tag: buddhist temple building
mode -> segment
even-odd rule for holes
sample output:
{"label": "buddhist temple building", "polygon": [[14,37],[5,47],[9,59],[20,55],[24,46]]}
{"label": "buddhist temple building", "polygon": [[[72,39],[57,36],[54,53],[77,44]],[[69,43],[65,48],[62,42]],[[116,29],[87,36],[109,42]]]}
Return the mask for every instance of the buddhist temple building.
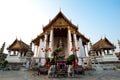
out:
{"label": "buddhist temple building", "polygon": [[116,47],[105,37],[104,39],[100,39],[99,41],[92,45],[91,44],[90,56],[92,56],[93,57],[94,55],[93,61],[96,59],[94,59],[95,57],[98,62],[113,62],[118,61],[118,60],[115,54],[115,49]]}
{"label": "buddhist temple building", "polygon": [[[78,26],[74,25],[61,11],[45,26],[43,26],[43,32],[41,33],[34,39],[32,41],[34,45],[34,52],[36,57],[48,57],[52,58],[52,55],[51,55],[53,51],[62,45],[62,52],[61,56],[64,56],[66,58],[70,55],[74,53],[75,50],[77,56],[79,57],[83,57],[88,56],[88,47],[89,39],[84,36],[83,34],[78,31]],[[85,53],[80,53],[80,51],[84,52]]]}
{"label": "buddhist temple building", "polygon": [[24,42],[21,40],[15,39],[12,44],[7,47],[8,53],[8,54],[7,58],[8,62],[20,62],[20,58],[24,58],[27,54],[27,53],[29,50],[29,45]]}

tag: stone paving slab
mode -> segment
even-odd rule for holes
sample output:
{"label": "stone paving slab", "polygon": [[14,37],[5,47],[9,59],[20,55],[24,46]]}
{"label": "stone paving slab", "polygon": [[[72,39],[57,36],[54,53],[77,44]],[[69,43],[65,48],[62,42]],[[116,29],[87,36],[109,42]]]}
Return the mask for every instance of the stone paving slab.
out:
{"label": "stone paving slab", "polygon": [[86,70],[85,75],[76,75],[74,79],[73,77],[71,78],[72,77],[66,78],[60,78],[62,77],[56,78],[48,78],[48,76],[46,75],[39,75],[38,77],[37,72],[33,71],[35,72],[31,71],[21,70],[19,71],[0,71],[0,80],[120,80],[120,71],[114,70],[108,70],[94,71],[87,71]]}

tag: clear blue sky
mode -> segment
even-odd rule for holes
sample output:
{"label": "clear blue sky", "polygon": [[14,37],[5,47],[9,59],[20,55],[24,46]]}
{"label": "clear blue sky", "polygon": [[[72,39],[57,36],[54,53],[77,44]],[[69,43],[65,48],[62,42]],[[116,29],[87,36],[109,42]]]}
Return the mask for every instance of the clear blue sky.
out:
{"label": "clear blue sky", "polygon": [[49,19],[53,19],[59,11],[61,8],[61,10],[66,17],[72,21],[72,23],[79,26],[79,31],[85,35],[86,37],[90,39],[92,43],[94,43],[100,39],[106,36],[109,40],[117,46],[118,46],[117,42],[118,38],[120,41],[120,0],[0,0],[0,33],[1,31],[0,40],[0,47],[4,41],[6,42],[6,46],[10,45],[16,38],[21,39],[25,42],[29,44],[31,40],[37,36],[42,30],[42,25],[46,25],[49,21]]}

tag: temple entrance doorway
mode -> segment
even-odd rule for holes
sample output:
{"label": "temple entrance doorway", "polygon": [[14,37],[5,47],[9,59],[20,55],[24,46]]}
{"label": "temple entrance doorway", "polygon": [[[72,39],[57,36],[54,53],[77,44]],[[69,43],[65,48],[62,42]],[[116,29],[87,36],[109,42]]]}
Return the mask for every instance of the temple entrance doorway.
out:
{"label": "temple entrance doorway", "polygon": [[62,51],[59,55],[63,56],[67,56],[67,28],[55,28],[54,31],[54,50],[60,47],[62,48]]}

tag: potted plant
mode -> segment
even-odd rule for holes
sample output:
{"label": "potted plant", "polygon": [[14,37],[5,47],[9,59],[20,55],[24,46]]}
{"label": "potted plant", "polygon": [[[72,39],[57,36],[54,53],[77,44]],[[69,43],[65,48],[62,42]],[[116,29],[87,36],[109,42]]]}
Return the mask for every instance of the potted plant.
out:
{"label": "potted plant", "polygon": [[76,55],[72,54],[67,58],[67,63],[69,64],[73,64],[74,65],[76,57]]}

